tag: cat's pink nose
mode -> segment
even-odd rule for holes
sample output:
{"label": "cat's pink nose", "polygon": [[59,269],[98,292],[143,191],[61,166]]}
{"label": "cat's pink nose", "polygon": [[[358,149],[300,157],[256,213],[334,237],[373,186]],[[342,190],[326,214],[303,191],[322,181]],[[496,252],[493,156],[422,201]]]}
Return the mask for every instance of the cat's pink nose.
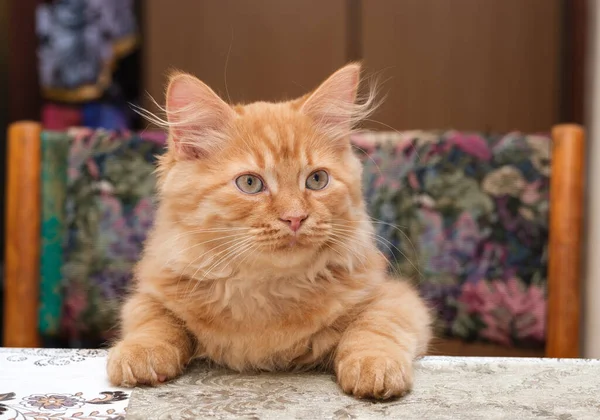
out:
{"label": "cat's pink nose", "polygon": [[280,218],[280,220],[288,224],[289,228],[294,232],[297,232],[300,228],[303,222],[307,219],[308,215],[305,214],[297,216],[295,214],[294,216],[290,216],[286,215]]}

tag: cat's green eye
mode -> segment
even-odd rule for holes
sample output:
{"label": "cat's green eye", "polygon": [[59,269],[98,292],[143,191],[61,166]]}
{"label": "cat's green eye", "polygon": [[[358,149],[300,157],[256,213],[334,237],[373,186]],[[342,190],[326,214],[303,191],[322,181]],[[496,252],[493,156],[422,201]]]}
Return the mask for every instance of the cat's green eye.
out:
{"label": "cat's green eye", "polygon": [[329,181],[329,177],[326,171],[322,170],[319,170],[314,172],[307,178],[306,183],[306,188],[313,190],[320,190],[326,187]]}
{"label": "cat's green eye", "polygon": [[264,184],[262,180],[257,176],[249,174],[245,174],[238,177],[235,181],[237,187],[243,192],[247,194],[256,194],[264,190]]}

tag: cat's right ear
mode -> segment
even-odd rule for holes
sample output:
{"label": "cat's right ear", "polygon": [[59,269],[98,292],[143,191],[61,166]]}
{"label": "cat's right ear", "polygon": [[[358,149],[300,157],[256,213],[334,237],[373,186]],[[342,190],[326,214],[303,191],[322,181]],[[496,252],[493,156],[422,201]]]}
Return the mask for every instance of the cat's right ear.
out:
{"label": "cat's right ear", "polygon": [[166,95],[166,111],[171,142],[170,147],[174,147],[177,154],[180,158],[188,159],[208,156],[213,152],[220,149],[224,140],[224,133],[231,122],[236,116],[235,111],[216,94],[212,89],[192,75],[184,73],[174,73],[170,78]]}
{"label": "cat's right ear", "polygon": [[347,139],[343,144],[347,144],[348,137],[353,128],[361,121],[367,118],[377,106],[376,97],[376,83],[369,84],[366,94],[357,99],[361,72],[361,65],[357,63],[351,63],[338,70],[325,81],[311,94],[305,99],[301,98],[302,103],[300,111],[312,118],[316,125],[322,133],[333,139]]}

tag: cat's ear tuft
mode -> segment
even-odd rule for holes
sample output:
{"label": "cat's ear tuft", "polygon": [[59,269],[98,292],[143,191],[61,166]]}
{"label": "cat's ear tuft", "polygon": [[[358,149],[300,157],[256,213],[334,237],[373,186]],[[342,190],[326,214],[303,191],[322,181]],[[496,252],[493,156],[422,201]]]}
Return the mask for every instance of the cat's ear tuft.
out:
{"label": "cat's ear tuft", "polygon": [[360,81],[361,67],[360,63],[352,63],[338,70],[320,85],[304,102],[300,111],[311,117],[323,132],[332,137],[346,137],[355,125],[370,114],[374,108],[375,90],[371,88],[367,97],[362,100],[357,98]]}
{"label": "cat's ear tuft", "polygon": [[223,146],[224,134],[228,126],[235,117],[235,111],[216,94],[212,89],[192,75],[184,73],[174,73],[169,80],[166,96],[166,109],[170,138],[179,158],[192,158],[208,156]]}

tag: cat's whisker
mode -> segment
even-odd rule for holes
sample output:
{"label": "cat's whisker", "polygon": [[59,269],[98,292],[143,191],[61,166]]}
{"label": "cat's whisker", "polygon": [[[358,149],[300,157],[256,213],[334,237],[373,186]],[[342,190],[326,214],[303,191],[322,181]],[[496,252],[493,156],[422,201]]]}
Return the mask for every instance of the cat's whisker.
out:
{"label": "cat's whisker", "polygon": [[247,250],[245,250],[240,254],[243,255],[243,252],[246,252],[246,256],[237,264],[236,269],[240,269],[239,268],[254,251],[259,248],[258,244],[254,244]]}
{"label": "cat's whisker", "polygon": [[[387,258],[383,252],[377,248],[376,249],[379,254],[384,258],[385,258],[388,263],[390,267],[398,276],[402,276],[402,274],[399,270],[400,263],[394,254],[391,249],[385,242],[381,242],[377,235],[370,232],[366,232],[370,235],[372,234],[374,239],[377,240],[384,246],[388,249],[390,253],[393,257],[396,264],[397,265],[393,265],[391,261]],[[354,235],[346,234],[337,234],[341,237],[346,240],[358,240],[360,243],[360,239]],[[403,253],[402,255],[408,260],[408,259]],[[355,231],[347,231],[350,232],[355,233]]]}
{"label": "cat's whisker", "polygon": [[353,144],[352,143],[352,148],[361,152],[375,165],[380,176],[383,177],[383,174],[379,166],[371,155],[361,148]]}
{"label": "cat's whisker", "polygon": [[[189,262],[183,270],[182,270],[177,282],[177,286],[178,288],[183,275],[189,266],[197,261],[202,257],[216,248],[218,248],[234,242],[238,239],[237,235],[232,235],[230,236],[217,238],[213,241],[220,240],[231,238],[235,238],[223,244],[218,245],[214,247],[198,257],[195,258]],[[182,255],[182,253],[195,247],[212,241],[214,240],[210,240],[192,246],[184,250],[178,252],[176,256],[170,258],[162,265],[165,267],[175,260],[178,256]],[[199,229],[193,232],[187,232],[177,236],[183,237],[189,234],[212,233],[209,229]],[[222,232],[217,228],[215,231],[216,233]],[[239,228],[241,230],[249,230],[249,228]],[[240,235],[247,235],[247,233],[240,233]],[[235,228],[235,231],[239,230]],[[227,233],[225,230],[223,233]],[[167,241],[168,244],[171,241]]]}
{"label": "cat's whisker", "polygon": [[[250,247],[246,247],[246,248],[240,251],[238,251],[238,257],[244,255],[242,254],[246,253],[246,256],[237,264],[236,269],[237,270],[243,263],[252,253],[255,250],[259,247],[256,243],[250,245]],[[216,288],[218,281],[219,280],[214,280],[210,287],[210,294],[214,293],[214,289]],[[200,284],[199,280],[196,284]],[[230,262],[234,260],[230,259]],[[193,294],[193,289],[192,292]]]}
{"label": "cat's whisker", "polygon": [[[254,239],[251,237],[249,237],[240,241],[237,237],[222,244],[213,247],[199,256],[190,261],[186,267],[182,271],[178,281],[178,286],[188,267],[200,260],[206,255],[214,251],[218,248],[225,246],[229,246],[223,251],[226,251],[232,247],[237,245],[242,242]],[[201,267],[199,267],[194,274],[194,275],[189,278],[189,281],[193,281],[195,276]],[[187,289],[189,288],[189,282],[188,285],[184,294],[187,293]],[[214,256],[210,257],[214,259]]]}
{"label": "cat's whisker", "polygon": [[[405,252],[401,250],[390,241],[382,236],[377,234],[375,234],[376,239],[385,246],[385,243],[390,244],[388,245],[392,247],[402,256],[403,256],[406,261],[415,269],[417,273],[421,276],[423,275],[419,268],[418,268],[406,254]],[[396,257],[394,256],[395,261],[398,265],[400,264]],[[391,251],[389,247],[387,248]],[[392,254],[393,256],[393,252],[391,252]]]}
{"label": "cat's whisker", "polygon": [[324,243],[324,247],[325,246],[337,254],[342,258],[343,261],[344,257],[342,254],[329,244],[328,243]]}
{"label": "cat's whisker", "polygon": [[355,220],[345,219],[335,218],[330,220],[333,221],[341,221],[351,223],[368,223],[366,224],[373,223],[384,224],[397,228],[408,228],[408,226],[406,226],[396,225],[391,223],[385,222],[370,216],[367,216],[370,218],[367,220]]}
{"label": "cat's whisker", "polygon": [[230,55],[233,43],[234,37],[233,26],[231,26],[231,38],[230,43],[227,54],[224,69],[224,73],[223,75],[224,79],[224,83],[228,101],[230,103],[232,102],[231,99],[228,88],[227,77],[227,73]]}
{"label": "cat's whisker", "polygon": [[213,230],[203,229],[199,229],[197,230],[192,230],[181,233],[173,237],[168,238],[166,242],[168,244],[172,244],[178,241],[183,238],[195,235],[210,234],[247,234],[250,229],[217,229]]}
{"label": "cat's whisker", "polygon": [[[408,259],[406,255],[390,241],[382,236],[374,232],[359,229],[358,227],[356,230],[348,229],[342,229],[338,228],[333,230],[340,232],[356,233],[357,231],[361,231],[373,236],[374,239],[379,241],[383,244],[391,251],[390,245],[392,247],[402,255]],[[348,235],[348,239],[355,239],[353,235]]]}
{"label": "cat's whisker", "polygon": [[[252,236],[247,238],[240,241],[238,240],[234,240],[235,244],[231,245],[225,249],[218,252],[210,257],[211,258],[210,267],[207,269],[209,273],[215,266],[215,264],[221,261],[223,257],[219,258],[219,256],[225,254],[225,257],[231,254],[231,250],[235,251],[236,249],[249,243],[255,240]],[[196,276],[202,268],[200,265],[191,277],[192,280],[197,280]],[[203,278],[206,278],[206,273],[205,275]],[[213,260],[217,259],[217,261]]]}
{"label": "cat's whisker", "polygon": [[248,238],[248,240],[241,242],[230,247],[226,251],[222,251],[216,255],[220,255],[224,252],[229,251],[223,256],[210,266],[201,279],[199,280],[196,279],[196,275],[200,269],[196,270],[196,271],[192,277],[192,279],[195,283],[191,291],[187,296],[192,296],[197,286],[202,283],[211,272],[228,258],[243,249],[247,246],[252,244],[252,238]]}
{"label": "cat's whisker", "polygon": [[[203,257],[208,254],[221,247],[240,241],[240,238],[236,236],[236,237],[225,242],[221,244],[215,246],[206,251],[202,254],[196,257],[192,260],[188,264],[182,271],[182,275],[184,274],[188,267],[198,261]],[[221,239],[223,238],[218,238]]]}
{"label": "cat's whisker", "polygon": [[[380,224],[394,228],[397,231],[405,238],[411,247],[413,251],[414,255],[419,255],[413,243],[408,236],[399,226],[373,218],[370,218],[373,220],[366,220],[361,222],[365,223]],[[377,236],[383,240],[390,243],[411,265],[418,273],[422,277],[423,275],[419,268],[407,257],[405,253],[400,250],[395,246],[387,239],[380,235],[373,233]],[[333,219],[336,220],[345,220],[343,219]]]}
{"label": "cat's whisker", "polygon": [[[404,237],[411,247],[414,255],[419,255],[413,243],[410,238],[399,226],[373,218],[373,220],[369,220],[363,221],[363,223],[378,224],[387,226],[391,227],[401,234]],[[404,253],[394,246],[399,253],[404,256],[407,260],[419,274],[419,275],[423,275],[419,268],[409,259],[407,257]],[[389,240],[380,235],[375,232],[374,234],[386,241],[391,243]]]}
{"label": "cat's whisker", "polygon": [[165,262],[164,266],[167,266],[176,259],[183,255],[186,252],[199,246],[218,241],[234,238],[238,238],[242,237],[247,236],[247,233],[238,233],[233,235],[222,236],[208,240],[196,243],[188,247],[178,251],[175,255],[170,258]]}
{"label": "cat's whisker", "polygon": [[245,230],[243,231],[251,230],[251,228],[247,227],[219,227],[215,228],[203,228],[190,230],[187,232],[205,232],[222,231],[226,231]]}
{"label": "cat's whisker", "polygon": [[[252,247],[257,244],[251,242],[242,246],[235,250],[236,251],[232,254],[228,254],[228,256],[224,258],[222,258],[220,263],[216,266],[213,268],[215,268],[227,259],[229,259],[229,260],[225,266],[223,266],[222,270],[224,270],[231,265],[235,258],[231,258],[234,254],[238,254],[237,257],[241,256],[248,249]],[[205,275],[201,281],[209,274],[210,274],[210,269]]]}
{"label": "cat's whisker", "polygon": [[[394,259],[396,263],[396,267],[390,263],[390,267],[400,275],[401,275],[397,268],[400,264],[398,260],[392,251],[389,245],[394,248],[421,274],[420,272],[414,265],[406,255],[392,243],[385,238],[372,231],[363,229],[359,227],[353,229],[349,229],[345,226],[340,229],[339,225],[332,224],[335,233],[342,232],[346,240],[360,240],[356,236],[356,232],[361,232],[365,233],[387,248]],[[378,248],[378,252],[387,259],[387,258]]]}
{"label": "cat's whisker", "polygon": [[[402,230],[400,226],[392,224],[392,223],[382,221],[378,219],[371,217],[373,223],[388,226],[393,228],[401,234],[406,240],[410,245],[413,251],[414,255],[418,255],[416,248],[408,235]],[[421,276],[422,276],[422,273],[415,267]],[[409,227],[402,227],[406,229]]]}
{"label": "cat's whisker", "polygon": [[330,235],[329,239],[328,240],[341,247],[345,250],[353,257],[359,261],[366,270],[365,260],[364,256],[359,255],[357,251],[353,249],[348,245],[340,238],[335,236],[336,235]]}
{"label": "cat's whisker", "polygon": [[204,228],[194,229],[188,230],[173,237],[169,237],[165,243],[171,244],[177,241],[182,238],[193,235],[199,235],[205,233],[229,233],[245,231],[247,232],[251,228],[239,227],[234,228],[210,228],[206,229]]}
{"label": "cat's whisker", "polygon": [[184,232],[177,236],[182,236],[187,234],[200,233],[222,232],[235,231],[246,231],[250,230],[250,228],[240,227],[234,227],[230,228],[208,228],[196,229],[188,230]]}
{"label": "cat's whisker", "polygon": [[204,275],[203,275],[201,280],[198,280],[196,276],[198,274],[200,267],[196,271],[192,277],[196,281],[200,281],[204,280],[207,276],[227,258],[232,255],[234,255],[237,251],[250,244],[255,242],[253,238],[249,238],[234,244],[223,250],[211,256],[210,266],[203,270]]}
{"label": "cat's whisker", "polygon": [[[359,243],[368,247],[372,245],[369,242],[362,240],[354,235],[344,234],[337,232],[334,235],[336,238],[344,242],[347,241],[351,240]],[[386,256],[377,248],[375,246],[374,250],[383,257],[386,261],[388,260]],[[388,263],[392,269],[393,270],[397,271],[393,265],[388,261]]]}
{"label": "cat's whisker", "polygon": [[[421,274],[418,268],[414,266],[410,260],[409,260],[407,255],[395,245],[391,241],[375,232],[368,230],[364,230],[360,228],[356,228],[356,230],[339,228],[335,228],[336,231],[354,233],[357,231],[361,231],[370,235],[376,240],[381,243],[389,249],[391,253],[391,248],[393,248],[401,255],[411,263],[415,269]],[[354,238],[351,234],[349,238]],[[415,255],[417,255],[416,252],[415,250]]]}

